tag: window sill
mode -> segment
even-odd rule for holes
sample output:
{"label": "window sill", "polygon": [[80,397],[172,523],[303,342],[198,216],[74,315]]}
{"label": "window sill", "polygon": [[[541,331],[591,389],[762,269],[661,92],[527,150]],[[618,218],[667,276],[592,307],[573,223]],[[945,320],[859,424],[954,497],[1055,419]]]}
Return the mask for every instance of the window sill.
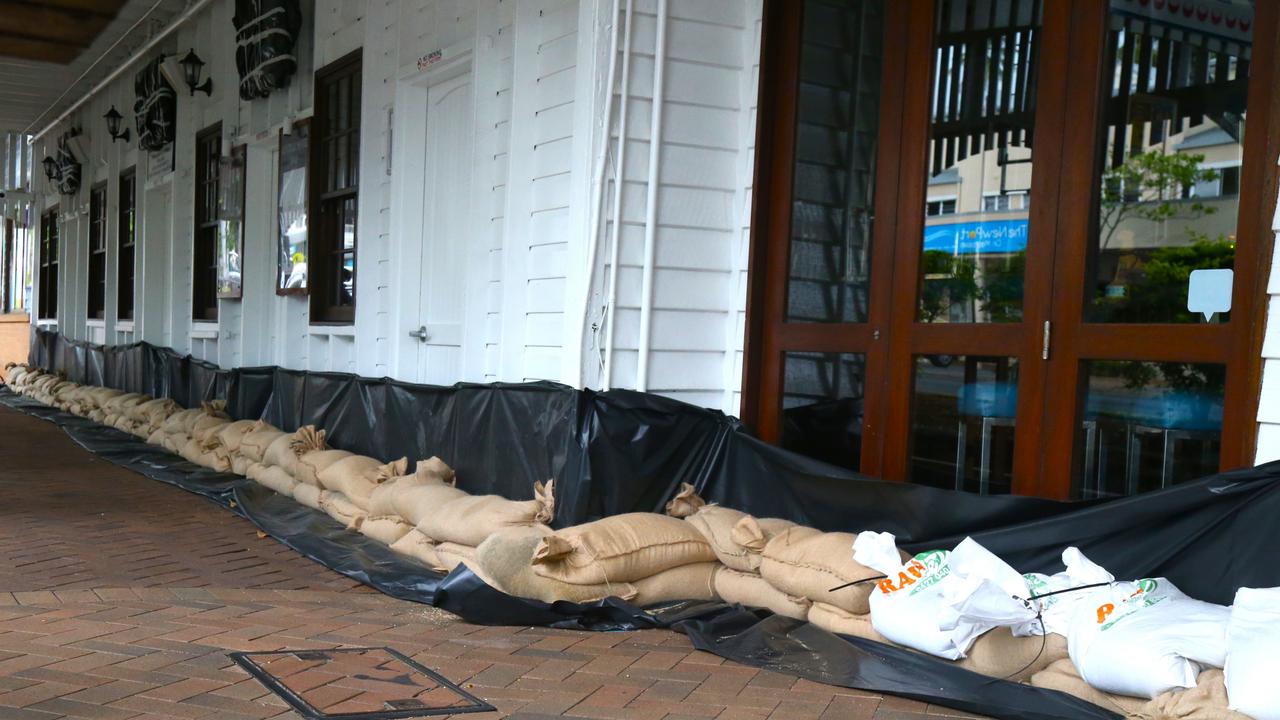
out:
{"label": "window sill", "polygon": [[36,326],[43,329],[52,328],[56,328],[59,322],[55,319],[38,319],[34,322]]}
{"label": "window sill", "polygon": [[193,321],[189,335],[191,339],[216,340],[219,336],[219,328],[217,322],[203,322]]}
{"label": "window sill", "polygon": [[308,330],[313,334],[320,335],[353,337],[357,334],[354,324],[342,323],[335,323],[331,324],[323,323],[311,323]]}
{"label": "window sill", "polygon": [[117,331],[132,332],[134,331],[134,321],[130,319],[128,320],[120,320],[116,322],[115,328]]}
{"label": "window sill", "polygon": [[105,328],[105,320],[96,318],[90,318],[86,320],[86,327]]}

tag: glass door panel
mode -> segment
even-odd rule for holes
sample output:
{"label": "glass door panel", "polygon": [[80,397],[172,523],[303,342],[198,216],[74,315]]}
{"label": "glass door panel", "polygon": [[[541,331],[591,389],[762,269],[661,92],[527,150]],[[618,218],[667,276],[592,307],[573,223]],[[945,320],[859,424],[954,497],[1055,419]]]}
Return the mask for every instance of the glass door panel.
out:
{"label": "glass door panel", "polygon": [[864,354],[849,353],[787,352],[785,356],[782,435],[780,444],[787,449],[840,466],[856,470],[860,464],[866,359]]}
{"label": "glass door panel", "polygon": [[929,355],[916,357],[912,400],[911,475],[912,481],[937,487],[976,492],[1006,494],[1012,491],[1012,469],[1018,387],[1018,359],[1007,357]]}
{"label": "glass door panel", "polygon": [[1042,16],[1041,0],[970,0],[966,2],[939,2],[935,16],[926,193],[919,279],[918,321],[931,323],[1020,322],[1023,318],[1024,280],[1033,166],[1032,152]]}
{"label": "glass door panel", "polygon": [[878,144],[884,21],[883,1],[805,0],[797,99],[786,322],[861,323],[868,321],[872,222],[874,210],[874,182]]}
{"label": "glass door panel", "polygon": [[1206,363],[1118,361],[1084,361],[1080,372],[1085,386],[1084,417],[1078,443],[1082,472],[1072,494],[1079,499],[1130,495],[1161,488],[1217,472],[1220,460],[1226,366]]}
{"label": "glass door panel", "polygon": [[[1097,151],[1099,168],[1094,190],[1095,222],[1089,238],[1085,321],[1101,323],[1198,323],[1230,320],[1224,305],[1204,305],[1212,286],[1223,288],[1229,299],[1235,257],[1254,17],[1252,3],[1236,3],[1199,16],[1173,12],[1168,6],[1112,0],[1107,18]],[[1187,297],[1193,273],[1197,274],[1197,297]],[[1218,307],[1208,314],[1188,308]],[[1206,269],[1228,272],[1203,274]]]}

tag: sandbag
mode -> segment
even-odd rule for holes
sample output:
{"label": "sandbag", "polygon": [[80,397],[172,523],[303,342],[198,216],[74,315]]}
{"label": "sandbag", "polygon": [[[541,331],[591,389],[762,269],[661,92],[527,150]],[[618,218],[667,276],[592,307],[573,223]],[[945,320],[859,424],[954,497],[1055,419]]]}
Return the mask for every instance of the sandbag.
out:
{"label": "sandbag", "polygon": [[807,621],[829,632],[872,640],[887,644],[893,644],[875,630],[871,622],[870,615],[858,615],[850,613],[836,606],[820,602],[814,602],[809,609]]}
{"label": "sandbag", "polygon": [[[187,428],[192,425],[202,414],[201,408],[190,408],[175,412],[168,416],[161,428],[168,434],[188,434]],[[110,413],[119,413],[117,405],[120,397],[105,405],[105,409]]]}
{"label": "sandbag", "polygon": [[[430,538],[414,529],[389,546],[391,550],[398,553],[414,559],[433,570],[441,566],[441,562],[435,551],[435,544]],[[309,488],[314,486],[304,486]]]}
{"label": "sandbag", "polygon": [[1261,589],[1241,588],[1236,593],[1229,620],[1227,654],[1225,666],[1225,686],[1231,701],[1230,707],[1253,716],[1257,720],[1280,720],[1280,588]]}
{"label": "sandbag", "polygon": [[987,676],[1019,682],[1024,681],[1057,661],[1068,657],[1067,640],[1061,635],[1055,634],[1015,637],[1009,627],[1000,627],[991,630],[977,638],[968,649],[965,657],[955,662],[958,666]]}
{"label": "sandbag", "polygon": [[721,568],[715,577],[714,583],[717,594],[726,602],[740,604],[744,606],[767,609],[777,614],[796,619],[805,619],[810,610],[811,601],[803,597],[790,596],[775,588],[757,574],[742,572],[728,568]]}
{"label": "sandbag", "polygon": [[1070,659],[1061,659],[1052,663],[1045,669],[1034,674],[1029,681],[1032,686],[1066,693],[1108,710],[1119,713],[1128,718],[1139,718],[1138,712],[1149,700],[1105,693],[1088,685],[1080,676]]}
{"label": "sandbag", "polygon": [[[305,483],[297,483],[295,479],[292,489],[294,500],[303,505],[317,510],[321,510],[321,498],[324,491],[317,486],[310,485]],[[281,469],[276,468],[282,473],[287,474]],[[288,476],[291,480],[293,476]]]}
{"label": "sandbag", "polygon": [[868,600],[875,582],[865,582],[832,592],[832,588],[852,582],[878,577],[880,573],[853,560],[853,543],[856,536],[851,533],[825,533],[811,528],[798,526],[782,531],[770,540],[762,553],[760,573],[764,579],[783,593],[833,605],[853,614],[866,614],[870,610]]}
{"label": "sandbag", "polygon": [[429,513],[417,524],[417,528],[437,542],[451,542],[474,547],[478,546],[493,533],[505,528],[548,524],[554,516],[554,480],[544,484],[539,482],[534,485],[534,499],[527,501],[512,501],[497,495],[472,496],[467,495],[450,500],[443,504],[438,512]]}
{"label": "sandbag", "polygon": [[706,506],[706,502],[696,493],[694,486],[686,482],[681,484],[676,495],[665,506],[666,514],[676,518],[684,519],[691,516]]}
{"label": "sandbag", "polygon": [[[296,490],[298,483],[290,474],[277,466],[266,465],[261,463],[251,463],[246,470],[246,476],[258,483],[283,495],[296,498]],[[314,505],[309,506],[314,507],[319,507],[319,496],[317,492]]]}
{"label": "sandbag", "polygon": [[475,561],[476,548],[455,543],[445,542],[435,544],[435,552],[439,564],[434,568],[438,571],[446,573],[452,572],[459,564],[465,563],[469,564]]}
{"label": "sandbag", "polygon": [[383,463],[376,459],[357,455],[353,455],[338,460],[317,473],[318,484],[328,490],[342,494],[367,514],[370,506],[370,497],[377,486],[395,477],[403,476],[407,467],[407,457],[388,463]]}
{"label": "sandbag", "polygon": [[231,454],[231,472],[243,476],[247,476],[249,467],[254,464],[259,464],[238,453]]}
{"label": "sandbag", "polygon": [[[759,568],[760,554],[750,552],[732,539],[733,529],[743,519],[749,516],[746,513],[717,505],[703,505],[695,511],[683,517],[685,521],[697,529],[708,542],[719,561],[728,568],[745,572],[753,572]],[[676,511],[682,511],[677,506]]]}
{"label": "sandbag", "polygon": [[367,516],[360,525],[359,530],[363,535],[389,546],[396,542],[413,530],[414,526],[405,522],[397,516]]}
{"label": "sandbag", "polygon": [[288,434],[265,422],[262,428],[248,432],[242,439],[237,452],[253,462],[262,462],[265,456],[266,451],[278,438]]}
{"label": "sandbag", "polygon": [[[183,429],[188,435],[197,436],[198,431],[206,430],[213,424],[223,424],[230,421],[230,416],[225,412],[226,400],[214,400],[212,401],[203,401],[194,413],[184,416],[184,425]],[[221,419],[224,423],[216,423]]]}
{"label": "sandbag", "polygon": [[602,584],[594,585],[568,583],[536,574],[531,565],[532,557],[542,538],[552,531],[544,526],[515,527],[496,531],[477,547],[474,561],[467,563],[481,578],[494,587],[510,595],[547,602],[565,601],[582,603],[595,601],[612,596],[631,601],[636,595],[636,587],[629,583]]}
{"label": "sandbag", "polygon": [[191,433],[192,437],[202,441],[209,439],[211,436],[216,437],[219,432],[232,422],[226,417],[217,415],[206,415],[197,420],[193,425]]}
{"label": "sandbag", "polygon": [[761,561],[760,557],[769,541],[779,534],[797,526],[797,522],[776,518],[757,518],[748,515],[740,520],[734,527],[731,533],[731,541],[745,550],[749,555],[749,561],[754,564],[754,569],[758,570]]}
{"label": "sandbag", "polygon": [[356,505],[348,498],[340,492],[326,491],[322,490],[320,494],[320,509],[345,526],[348,530],[358,530],[364,518],[368,513]]}
{"label": "sandbag", "polygon": [[163,446],[169,451],[180,455],[185,447],[191,442],[191,438],[182,432],[167,434],[164,439]]}
{"label": "sandbag", "polygon": [[695,528],[679,519],[652,513],[629,513],[609,517],[557,531],[542,539],[533,556],[534,571],[540,575],[578,584],[595,584],[629,582],[640,580],[672,568],[694,563],[715,561],[715,556],[709,544]]}
{"label": "sandbag", "polygon": [[724,568],[719,562],[705,562],[682,565],[660,572],[652,576],[638,580],[632,584],[637,591],[631,602],[643,607],[683,600],[696,600],[707,601],[719,599],[714,582],[715,574]]}
{"label": "sandbag", "polygon": [[217,437],[229,454],[234,455],[238,453],[241,442],[248,433],[262,429],[266,425],[260,420],[239,420],[227,424],[217,431]]}
{"label": "sandbag", "polygon": [[1119,583],[1091,591],[1087,600],[1078,604],[1068,635],[1070,658],[1086,682],[1103,692],[1150,698],[1173,689],[1195,687],[1197,675],[1205,668],[1224,666],[1227,653],[1227,629],[1230,616],[1229,608],[1192,599],[1184,594],[1164,577]]}
{"label": "sandbag", "polygon": [[263,455],[262,463],[280,467],[296,477],[295,468],[299,456],[308,452],[326,449],[325,431],[317,429],[314,425],[306,425],[294,432],[275,438],[267,448]]}
{"label": "sandbag", "polygon": [[453,476],[452,471],[444,472],[440,468],[448,469],[437,457],[426,460],[420,460],[413,475],[394,477],[378,485],[371,494],[369,500],[369,512],[375,515],[395,515],[414,525],[423,521],[446,503],[467,496],[465,492],[452,486]]}
{"label": "sandbag", "polygon": [[319,486],[318,473],[338,461],[355,455],[349,451],[334,449],[309,451],[299,456],[294,469],[294,475],[297,480]]}

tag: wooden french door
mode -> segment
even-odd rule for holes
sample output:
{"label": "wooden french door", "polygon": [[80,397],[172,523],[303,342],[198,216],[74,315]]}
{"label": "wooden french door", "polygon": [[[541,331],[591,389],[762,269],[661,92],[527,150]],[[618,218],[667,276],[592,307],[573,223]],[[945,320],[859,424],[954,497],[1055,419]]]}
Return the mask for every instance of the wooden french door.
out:
{"label": "wooden french door", "polygon": [[[1132,493],[1250,461],[1257,387],[1259,269],[1269,254],[1268,218],[1275,191],[1274,87],[1275,7],[1240,7],[1231,33],[1211,33],[1194,22],[1160,15],[1143,0],[1048,2],[1040,0],[766,1],[743,415],[764,439],[868,474],[967,490],[1078,497]],[[1235,269],[1231,311],[1201,323],[1186,308],[1187,270]]]}

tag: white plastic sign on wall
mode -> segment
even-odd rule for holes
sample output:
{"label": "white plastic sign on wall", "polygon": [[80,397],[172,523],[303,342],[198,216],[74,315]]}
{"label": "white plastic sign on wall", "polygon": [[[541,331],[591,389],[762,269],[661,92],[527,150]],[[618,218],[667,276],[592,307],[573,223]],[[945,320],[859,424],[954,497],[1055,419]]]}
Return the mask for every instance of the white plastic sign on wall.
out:
{"label": "white plastic sign on wall", "polygon": [[1203,314],[1206,321],[1211,320],[1214,313],[1229,312],[1232,305],[1233,269],[1199,269],[1191,272],[1189,279],[1187,306],[1188,311]]}

